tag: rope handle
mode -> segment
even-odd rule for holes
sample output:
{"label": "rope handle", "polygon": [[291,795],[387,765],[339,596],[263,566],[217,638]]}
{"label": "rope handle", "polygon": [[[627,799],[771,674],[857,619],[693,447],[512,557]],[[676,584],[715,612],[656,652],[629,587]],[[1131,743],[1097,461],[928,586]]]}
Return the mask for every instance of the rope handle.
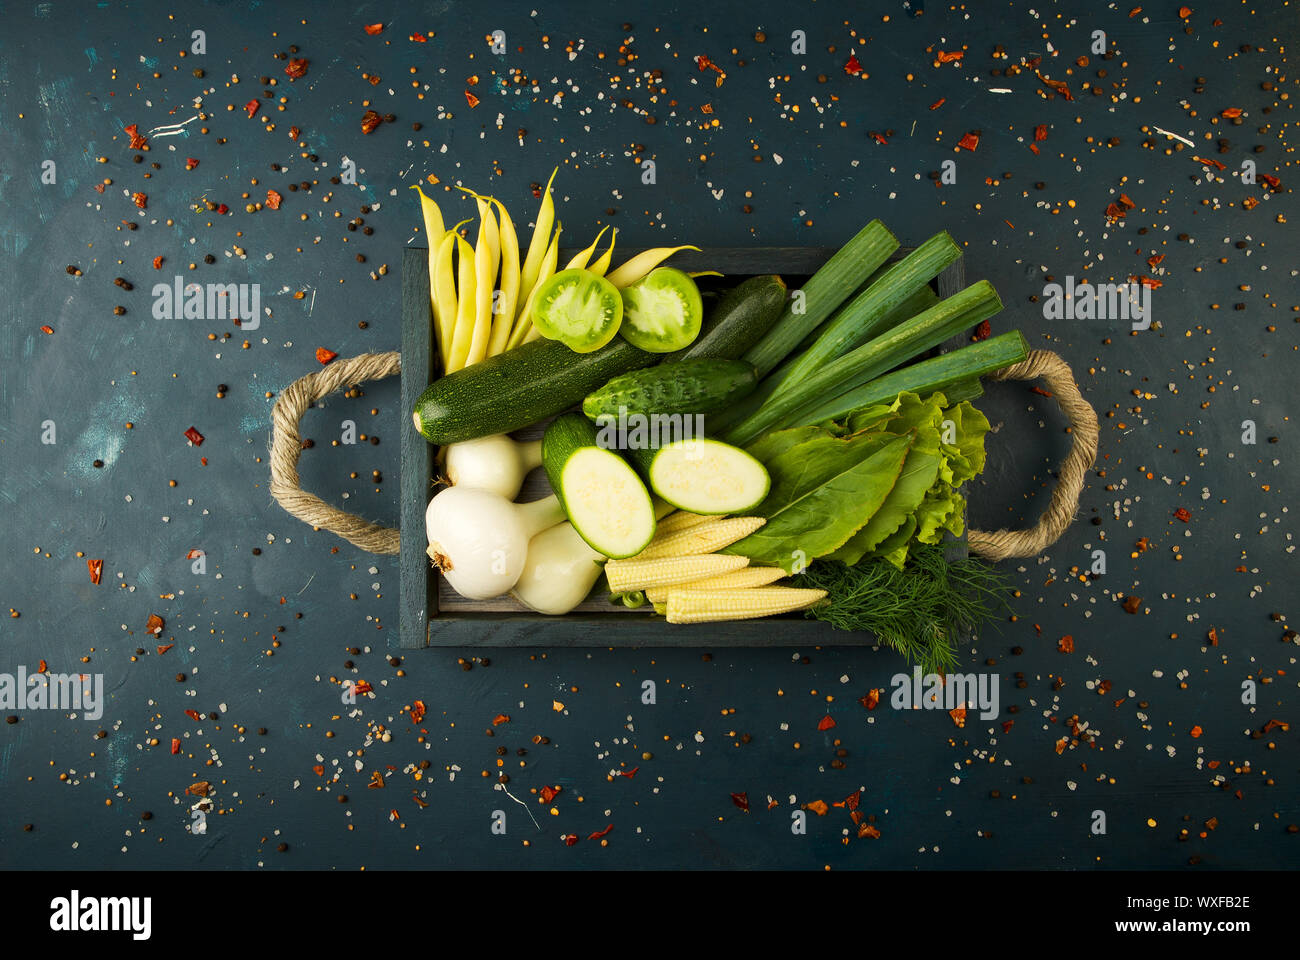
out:
{"label": "rope handle", "polygon": [[[333,363],[292,383],[281,393],[272,410],[273,432],[270,454],[272,496],[287,512],[314,527],[334,533],[363,550],[381,554],[399,553],[400,532],[330,506],[301,487],[297,467],[303,445],[297,428],[308,406],[341,388],[400,373],[401,361],[399,352],[361,355]],[[1032,350],[1024,361],[992,374],[991,380],[1045,380],[1071,425],[1075,443],[1062,465],[1049,507],[1034,526],[1025,530],[1000,530],[991,532],[968,529],[969,549],[990,560],[1034,556],[1056,541],[1073,519],[1088,470],[1095,461],[1100,436],[1096,413],[1083,397],[1067,363],[1053,351]]]}
{"label": "rope handle", "polygon": [[400,542],[399,530],[382,526],[331,506],[302,488],[297,468],[302,449],[302,441],[298,431],[302,416],[313,403],[342,388],[400,373],[401,367],[400,353],[394,352],[365,354],[334,362],[295,381],[282,391],[272,410],[273,433],[270,449],[271,475],[270,493],[288,513],[314,527],[334,533],[361,549],[378,554],[398,554]]}
{"label": "rope handle", "polygon": [[1061,465],[1057,482],[1048,507],[1034,526],[1020,530],[1001,529],[991,532],[968,529],[969,550],[990,560],[1036,556],[1059,539],[1074,518],[1087,473],[1095,461],[1099,442],[1099,427],[1096,413],[1080,392],[1071,369],[1057,353],[1045,350],[1031,350],[1025,360],[996,372],[990,379],[1027,381],[1043,378],[1069,422],[1074,438],[1073,446]]}

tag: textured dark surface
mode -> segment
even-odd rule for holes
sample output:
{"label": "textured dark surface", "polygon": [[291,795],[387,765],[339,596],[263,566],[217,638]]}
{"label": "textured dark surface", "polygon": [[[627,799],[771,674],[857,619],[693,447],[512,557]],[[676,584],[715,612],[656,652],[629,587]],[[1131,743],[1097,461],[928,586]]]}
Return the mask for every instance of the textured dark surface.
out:
{"label": "textured dark surface", "polygon": [[[1297,572],[1289,507],[1297,290],[1292,201],[1295,9],[1272,2],[1179,14],[1177,5],[1025,4],[883,4],[866,13],[831,4],[337,6],[140,3],[7,5],[3,10],[0,229],[7,294],[0,309],[0,671],[102,672],[107,702],[100,720],[27,710],[0,728],[0,864],[84,868],[381,866],[927,868],[1291,867],[1297,860],[1297,758],[1295,721],[1296,647],[1286,631]],[[558,164],[557,213],[576,243],[612,222],[623,245],[834,246],[878,216],[907,244],[946,228],[963,244],[967,277],[990,279],[1008,307],[993,323],[1064,355],[1102,418],[1101,458],[1074,525],[1046,557],[1005,564],[1018,583],[1017,617],[967,650],[967,668],[1000,675],[1002,716],[957,728],[943,711],[891,711],[889,680],[906,665],[886,650],[397,650],[398,560],[368,556],[283,514],[267,493],[268,394],[315,367],[317,346],[346,355],[398,348],[401,249],[424,240],[410,183],[429,174],[501,197],[525,236],[537,206],[531,189]],[[407,418],[396,377],[332,399],[304,419],[303,485],[386,524],[398,523],[399,425]],[[1034,519],[1070,441],[1055,405],[1022,385],[992,385],[979,403],[994,423],[987,470],[972,492],[971,522],[984,528]],[[1157,328],[1132,335],[1122,321],[1043,319],[1044,274],[1114,281],[1150,274]],[[151,285],[178,275],[201,282],[259,282],[266,314],[253,332],[221,320],[153,319]],[[858,790],[880,838],[858,840],[845,809],[809,810],[807,835],[791,834],[791,810]],[[206,835],[191,835],[187,785],[212,783]],[[157,130],[137,165],[122,129],[187,122],[176,137]],[[1052,93],[1032,70],[993,76],[1038,55],[1043,77],[1067,83],[1074,100]],[[374,696],[346,706],[332,678],[370,681]],[[331,447],[345,418],[382,443]],[[293,43],[310,67],[292,83],[275,55]],[[437,193],[451,224],[474,210],[455,190]],[[244,213],[270,186],[285,196],[281,210]],[[366,101],[396,120],[361,134]],[[345,156],[357,163],[357,185],[329,185]],[[493,785],[500,770],[540,825]],[[1107,574],[1082,582],[1095,549],[1106,550]],[[1243,159],[1280,185],[1241,183]],[[1121,223],[1106,220],[1121,192],[1135,203]],[[90,584],[84,559],[104,558],[103,583]],[[1093,30],[1104,30],[1113,58],[1091,52]],[[160,640],[144,635],[150,613],[166,618]],[[506,811],[507,835],[490,833],[491,811]],[[872,713],[856,701],[874,687],[885,691]],[[207,53],[177,56],[204,29]],[[508,52],[494,55],[485,37],[500,28]],[[428,707],[418,729],[405,711],[417,699]],[[806,32],[807,54],[791,53],[791,31]],[[955,159],[955,185],[929,178]],[[562,786],[549,805],[529,791]],[[231,212],[192,209],[204,197]]]}

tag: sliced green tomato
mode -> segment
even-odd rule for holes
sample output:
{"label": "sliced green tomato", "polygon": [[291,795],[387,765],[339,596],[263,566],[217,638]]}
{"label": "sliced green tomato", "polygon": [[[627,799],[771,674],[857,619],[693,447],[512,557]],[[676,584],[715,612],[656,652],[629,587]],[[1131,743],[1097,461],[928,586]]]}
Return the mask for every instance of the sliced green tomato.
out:
{"label": "sliced green tomato", "polygon": [[562,500],[573,527],[593,548],[608,557],[625,558],[639,553],[653,536],[655,525],[654,507],[645,486],[630,465],[615,452],[595,447],[583,447],[572,454],[564,464],[561,475]]}
{"label": "sliced green tomato", "polygon": [[563,343],[578,353],[592,352],[606,345],[617,333],[623,318],[623,303],[618,290],[606,279],[584,269],[572,268],[557,272],[540,287],[534,300],[532,321],[543,336]]}
{"label": "sliced green tomato", "polygon": [[742,513],[756,507],[767,497],[771,478],[762,463],[741,449],[718,441],[703,439],[678,440],[660,447],[649,462],[648,481],[658,497],[682,509],[696,514],[713,515]]}
{"label": "sliced green tomato", "polygon": [[690,345],[700,333],[703,314],[702,301],[698,288],[689,275],[672,267],[659,267],[622,291],[623,305],[622,335],[635,346],[648,352],[665,353],[682,349]]}

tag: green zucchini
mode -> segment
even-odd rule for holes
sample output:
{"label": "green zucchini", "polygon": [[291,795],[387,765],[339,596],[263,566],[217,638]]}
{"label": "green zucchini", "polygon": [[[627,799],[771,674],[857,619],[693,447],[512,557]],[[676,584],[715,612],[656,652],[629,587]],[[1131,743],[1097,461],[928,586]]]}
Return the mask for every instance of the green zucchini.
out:
{"label": "green zucchini", "polygon": [[656,524],[655,509],[646,487],[632,466],[616,452],[597,445],[597,432],[593,424],[581,414],[574,412],[559,417],[546,428],[542,443],[543,465],[553,489],[574,529],[595,550],[609,558],[626,558],[641,552],[653,537]]}
{"label": "green zucchini", "polygon": [[580,402],[585,396],[619,374],[656,363],[658,357],[618,338],[593,353],[577,354],[561,342],[542,339],[533,341],[466,367],[432,382],[417,401],[413,413],[414,425],[429,442],[442,445],[515,430],[558,413]]}
{"label": "green zucchini", "polygon": [[594,421],[604,416],[618,417],[620,413],[645,415],[708,414],[726,408],[755,389],[757,382],[756,369],[746,361],[708,358],[702,358],[644,368],[615,377],[583,400],[583,412]]}
{"label": "green zucchini", "polygon": [[783,279],[776,275],[760,275],[751,278],[726,291],[711,308],[698,338],[687,348],[668,355],[664,362],[701,358],[737,359],[758,342],[772,327],[783,310],[788,292]]}
{"label": "green zucchini", "polygon": [[632,450],[629,454],[656,495],[679,509],[702,515],[717,515],[741,513],[755,508],[767,497],[771,479],[762,463],[745,451],[720,441],[696,438],[670,442],[655,448]]}

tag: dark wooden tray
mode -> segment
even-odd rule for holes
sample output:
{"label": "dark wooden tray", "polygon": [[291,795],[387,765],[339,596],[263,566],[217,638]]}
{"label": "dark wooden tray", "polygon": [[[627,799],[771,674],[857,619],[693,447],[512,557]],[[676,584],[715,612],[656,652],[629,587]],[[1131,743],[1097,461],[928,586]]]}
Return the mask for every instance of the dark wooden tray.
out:
{"label": "dark wooden tray", "polygon": [[[872,645],[871,634],[838,630],[799,614],[752,620],[689,625],[667,625],[661,617],[611,604],[599,588],[575,611],[561,617],[536,614],[509,597],[483,601],[466,601],[449,588],[427,560],[424,515],[435,484],[437,450],[420,435],[408,414],[429,382],[441,373],[432,341],[427,248],[406,248],[402,266],[401,480],[400,641],[401,647],[620,646],[695,647],[797,645]],[[780,273],[793,289],[828,260],[836,248],[811,247],[721,248],[680,252],[671,264],[687,271],[715,270],[725,274],[728,285],[756,274]],[[939,276],[933,284],[941,298],[954,294],[966,284],[961,259]],[[529,477],[518,499],[525,502],[550,493],[545,477],[539,469]],[[523,440],[540,435],[540,425],[514,434]],[[565,263],[578,250],[561,250],[560,261]],[[963,337],[946,343],[943,350],[962,345]],[[624,259],[640,251],[634,248],[619,250]],[[897,250],[894,260],[906,255],[910,248]]]}

